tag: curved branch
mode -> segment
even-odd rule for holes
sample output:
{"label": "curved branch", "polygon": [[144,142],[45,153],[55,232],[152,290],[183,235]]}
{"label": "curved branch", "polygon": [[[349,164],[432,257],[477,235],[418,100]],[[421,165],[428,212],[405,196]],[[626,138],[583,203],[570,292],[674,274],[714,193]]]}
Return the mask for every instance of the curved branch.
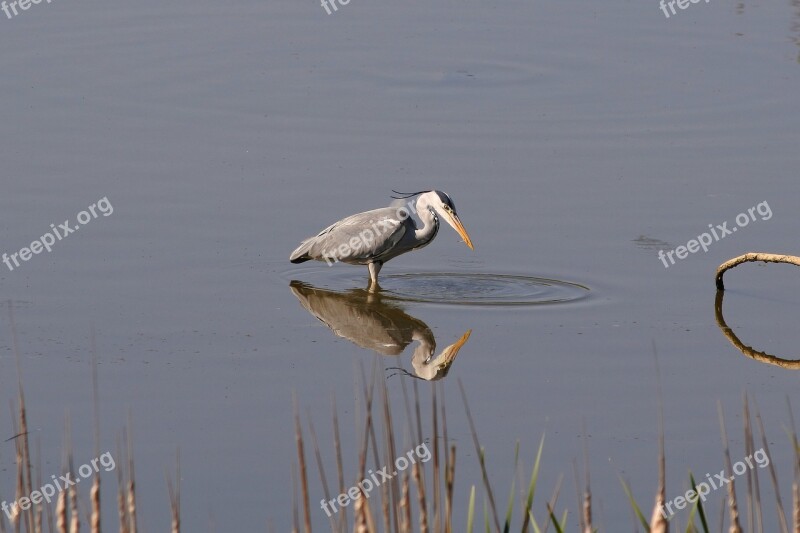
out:
{"label": "curved branch", "polygon": [[750,252],[726,261],[719,266],[716,273],[716,288],[724,291],[723,276],[726,271],[740,264],[747,262],[762,262],[785,263],[792,264],[796,266],[800,266],[800,257],[789,255],[783,255],[759,252]]}
{"label": "curved branch", "polygon": [[777,366],[785,369],[800,370],[800,360],[796,360],[781,358],[775,356],[768,353],[756,350],[752,347],[744,344],[726,323],[723,315],[722,308],[724,291],[718,289],[715,299],[715,318],[718,326],[729,341],[737,349],[744,355],[757,361]]}

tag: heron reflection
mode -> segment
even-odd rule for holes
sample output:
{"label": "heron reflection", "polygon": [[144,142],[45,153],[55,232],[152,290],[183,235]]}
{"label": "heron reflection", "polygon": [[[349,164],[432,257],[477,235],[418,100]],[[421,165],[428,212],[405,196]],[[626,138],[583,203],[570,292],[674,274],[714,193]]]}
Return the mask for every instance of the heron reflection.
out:
{"label": "heron reflection", "polygon": [[744,355],[757,361],[788,369],[800,370],[800,360],[795,360],[780,358],[765,352],[758,351],[751,347],[744,344],[726,323],[722,312],[723,300],[725,291],[721,290],[717,290],[715,300],[715,316],[717,324],[729,341]]}
{"label": "heron reflection", "polygon": [[409,315],[398,305],[385,299],[382,294],[363,289],[352,289],[346,292],[339,292],[323,289],[298,281],[292,281],[289,287],[305,309],[322,322],[338,336],[346,339],[360,347],[388,356],[401,355],[412,342],[420,343],[414,348],[411,362],[417,377],[427,380],[437,380],[446,376],[459,351],[469,338],[472,330],[467,330],[457,341],[436,354],[436,341],[430,328],[422,321]]}

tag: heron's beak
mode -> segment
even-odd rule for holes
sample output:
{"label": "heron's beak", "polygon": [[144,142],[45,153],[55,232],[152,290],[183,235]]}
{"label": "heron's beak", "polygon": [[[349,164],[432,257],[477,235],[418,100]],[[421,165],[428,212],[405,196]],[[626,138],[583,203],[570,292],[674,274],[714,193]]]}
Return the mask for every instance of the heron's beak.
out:
{"label": "heron's beak", "polygon": [[467,246],[472,250],[474,250],[474,247],[470,238],[460,219],[456,213],[452,212],[453,213],[447,213],[445,220],[454,228],[464,241]]}
{"label": "heron's beak", "polygon": [[472,330],[469,329],[454,343],[445,348],[442,352],[433,359],[422,362],[412,358],[412,364],[418,377],[429,381],[443,378],[448,372],[450,367],[456,358],[460,350],[470,337]]}
{"label": "heron's beak", "polygon": [[470,328],[456,342],[444,349],[440,355],[443,364],[450,365],[456,358],[462,346],[466,343],[470,336],[472,331]]}

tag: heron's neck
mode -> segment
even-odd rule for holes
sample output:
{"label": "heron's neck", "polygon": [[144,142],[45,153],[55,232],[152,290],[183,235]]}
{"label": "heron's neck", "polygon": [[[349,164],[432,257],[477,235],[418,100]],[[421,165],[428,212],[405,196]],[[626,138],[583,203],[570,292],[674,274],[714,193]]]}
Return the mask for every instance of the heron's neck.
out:
{"label": "heron's neck", "polygon": [[435,237],[439,227],[438,217],[433,214],[427,205],[418,206],[417,213],[424,226],[415,230],[415,239],[420,246],[423,246],[427,244]]}
{"label": "heron's neck", "polygon": [[436,347],[436,342],[431,331],[428,329],[424,330],[418,329],[412,333],[412,341],[418,341],[419,343],[415,348],[412,357],[412,361],[415,367],[419,365],[419,367],[427,363],[429,358],[433,355]]}
{"label": "heron's neck", "polygon": [[417,376],[426,380],[431,380],[436,376],[437,370],[436,366],[430,364],[431,359],[434,354],[436,346],[436,342],[430,330],[426,332],[420,332],[424,334],[419,335],[415,333],[413,339],[419,341],[419,345],[414,350],[411,361]]}

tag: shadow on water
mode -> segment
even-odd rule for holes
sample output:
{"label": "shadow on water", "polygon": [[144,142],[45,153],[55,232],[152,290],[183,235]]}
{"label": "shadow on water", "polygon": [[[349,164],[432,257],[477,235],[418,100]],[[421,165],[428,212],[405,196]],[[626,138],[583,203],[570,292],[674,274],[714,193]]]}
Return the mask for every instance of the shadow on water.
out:
{"label": "shadow on water", "polygon": [[[290,288],[305,309],[322,322],[338,336],[346,339],[360,347],[388,356],[401,355],[410,343],[419,342],[413,352],[411,361],[416,377],[430,381],[440,379],[447,375],[460,350],[471,334],[471,329],[466,331],[458,340],[435,355],[436,341],[430,328],[422,321],[408,314],[397,304],[385,300],[383,293],[361,289],[353,289],[343,292],[322,289],[299,281],[291,281]],[[399,372],[412,375],[403,369],[395,366]]]}
{"label": "shadow on water", "polygon": [[795,360],[780,358],[762,351],[758,351],[751,347],[744,344],[726,323],[723,314],[723,300],[725,291],[721,290],[717,290],[715,300],[715,316],[717,324],[727,339],[744,355],[758,361],[780,367],[785,369],[800,370],[800,360]]}

